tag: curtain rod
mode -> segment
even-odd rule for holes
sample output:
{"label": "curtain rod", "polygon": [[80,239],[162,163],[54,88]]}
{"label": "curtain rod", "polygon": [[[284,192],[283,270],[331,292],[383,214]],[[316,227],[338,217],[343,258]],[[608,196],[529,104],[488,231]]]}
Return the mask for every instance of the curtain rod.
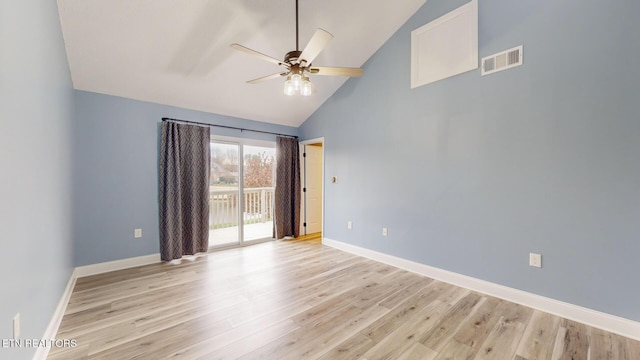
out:
{"label": "curtain rod", "polygon": [[240,132],[246,131],[260,133],[269,134],[287,137],[298,139],[298,136],[278,133],[266,131],[248,129],[237,127],[223,125],[211,124],[200,122],[184,120],[171,118],[165,118],[162,118],[162,121],[174,121],[198,125],[213,127],[217,127],[238,130],[242,131]]}

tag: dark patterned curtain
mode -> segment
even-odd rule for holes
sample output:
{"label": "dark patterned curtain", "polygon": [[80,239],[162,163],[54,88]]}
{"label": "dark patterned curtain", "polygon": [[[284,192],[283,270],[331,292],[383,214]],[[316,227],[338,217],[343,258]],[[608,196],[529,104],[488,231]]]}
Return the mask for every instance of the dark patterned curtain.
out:
{"label": "dark patterned curtain", "polygon": [[300,170],[299,147],[298,139],[282,137],[277,137],[276,142],[276,168],[275,203],[274,238],[280,239],[286,236],[299,237],[300,224],[301,189]]}
{"label": "dark patterned curtain", "polygon": [[166,261],[180,258],[185,255],[192,255],[196,253],[208,251],[209,219],[210,134],[210,127],[181,124],[163,120],[161,137],[159,182],[160,222],[160,244],[161,260]]}

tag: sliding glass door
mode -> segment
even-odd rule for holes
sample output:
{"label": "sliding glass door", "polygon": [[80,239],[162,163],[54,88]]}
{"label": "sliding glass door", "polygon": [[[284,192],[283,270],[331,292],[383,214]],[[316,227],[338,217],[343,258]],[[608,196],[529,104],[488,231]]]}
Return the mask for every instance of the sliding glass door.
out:
{"label": "sliding glass door", "polygon": [[275,148],[271,148],[259,146],[253,146],[243,145],[244,158],[243,169],[243,187],[244,199],[243,218],[244,222],[243,231],[245,241],[269,238],[273,237],[273,212],[274,186],[275,158]]}
{"label": "sliding glass door", "polygon": [[209,217],[209,246],[227,245],[239,243],[240,239],[239,225],[240,171],[240,149],[239,144],[210,141],[211,157],[210,187],[209,202],[210,206]]}
{"label": "sliding glass door", "polygon": [[273,181],[275,166],[275,148],[262,145],[258,146],[218,140],[211,140],[211,147],[210,202],[210,226],[209,243],[211,247],[233,245],[248,241],[268,239],[272,237],[273,221],[273,198],[274,194]]}

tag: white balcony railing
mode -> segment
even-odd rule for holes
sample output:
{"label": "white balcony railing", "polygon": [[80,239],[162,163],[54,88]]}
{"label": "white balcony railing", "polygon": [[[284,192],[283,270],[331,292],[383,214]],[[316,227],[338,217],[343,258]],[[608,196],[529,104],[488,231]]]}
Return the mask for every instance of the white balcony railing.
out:
{"label": "white balcony railing", "polygon": [[[217,190],[211,189],[209,202],[210,204],[209,225],[211,230],[231,227],[239,226],[238,209],[238,190]],[[243,192],[243,216],[244,224],[264,223],[273,220],[273,209],[274,187],[263,187],[261,188],[245,188]]]}

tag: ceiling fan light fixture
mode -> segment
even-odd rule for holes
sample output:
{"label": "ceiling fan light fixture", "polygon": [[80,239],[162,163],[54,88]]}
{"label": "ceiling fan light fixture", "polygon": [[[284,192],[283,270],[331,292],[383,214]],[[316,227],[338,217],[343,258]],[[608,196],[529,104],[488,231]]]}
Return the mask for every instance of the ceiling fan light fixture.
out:
{"label": "ceiling fan light fixture", "polygon": [[299,74],[295,74],[291,75],[291,81],[293,85],[297,92],[301,87],[302,85],[302,76]]}
{"label": "ceiling fan light fixture", "polygon": [[297,91],[290,76],[288,76],[287,79],[284,84],[284,94],[287,96],[291,96],[295,95]]}
{"label": "ceiling fan light fixture", "polygon": [[301,84],[300,94],[303,96],[308,96],[312,95],[312,85],[310,79],[306,76],[304,76],[302,80],[302,86]]}

